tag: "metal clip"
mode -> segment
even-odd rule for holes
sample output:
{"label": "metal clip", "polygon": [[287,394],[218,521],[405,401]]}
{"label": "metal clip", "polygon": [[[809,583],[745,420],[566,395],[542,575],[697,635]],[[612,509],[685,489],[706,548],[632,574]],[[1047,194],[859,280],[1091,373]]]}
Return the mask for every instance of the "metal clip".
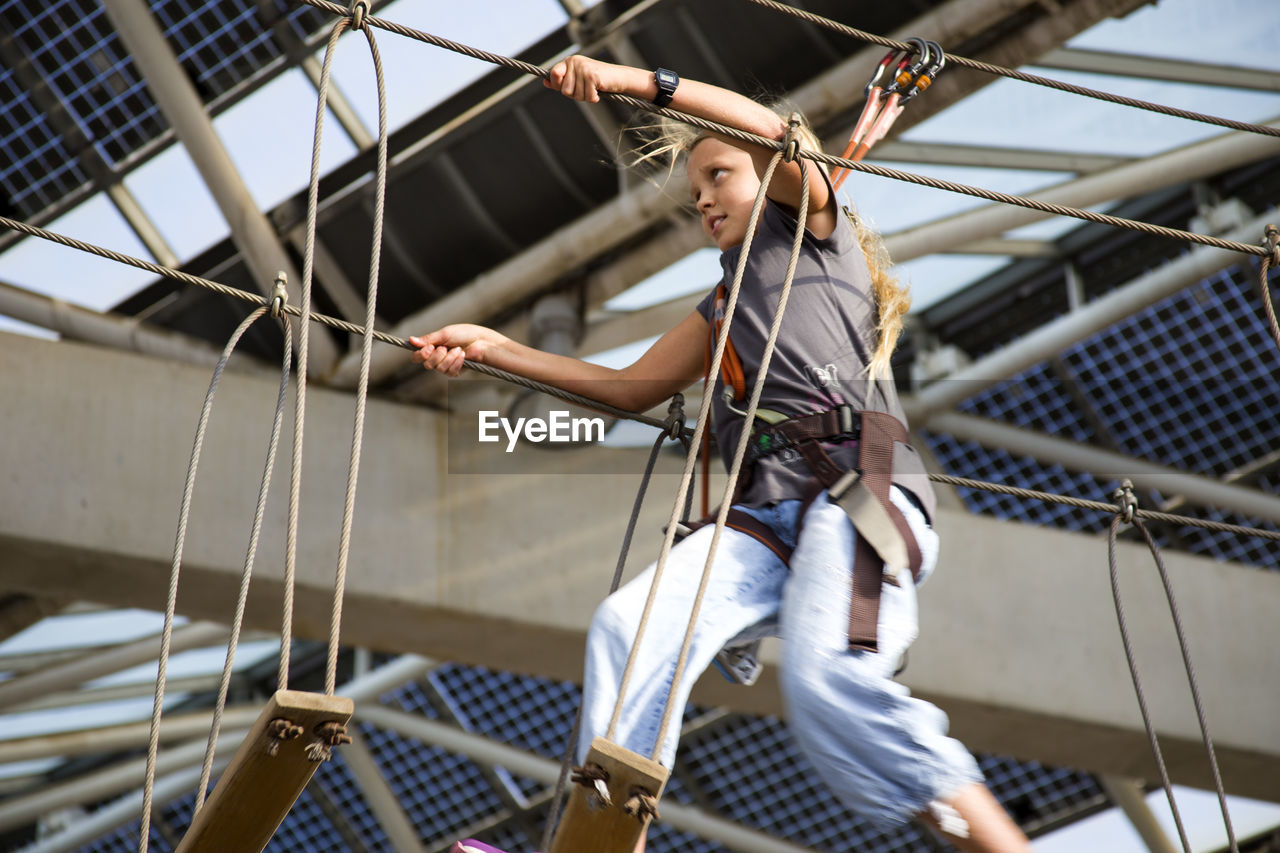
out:
{"label": "metal clip", "polygon": [[939,73],[945,68],[946,62],[945,54],[940,45],[934,41],[925,41],[926,51],[925,57],[912,70],[916,72],[908,90],[902,96],[899,104],[905,104],[921,93],[927,90]]}
{"label": "metal clip", "polygon": [[288,301],[287,282],[287,275],[285,271],[278,271],[275,281],[270,302],[270,312],[272,317],[278,319],[282,312]]}
{"label": "metal clip", "polygon": [[1123,522],[1127,524],[1133,524],[1134,515],[1138,507],[1138,503],[1133,484],[1129,479],[1124,479],[1119,487],[1112,494],[1111,498],[1117,502],[1118,514]]}
{"label": "metal clip", "polygon": [[364,28],[366,16],[369,10],[368,0],[350,0],[348,8],[351,29],[357,31]]}
{"label": "metal clip", "polygon": [[1280,267],[1280,230],[1273,224],[1266,224],[1264,234],[1264,247],[1268,249],[1270,254],[1269,261],[1272,267]]}
{"label": "metal clip", "polygon": [[783,154],[783,159],[789,163],[794,162],[800,150],[800,135],[801,121],[799,113],[794,112],[789,116],[788,126]]}
{"label": "metal clip", "polygon": [[680,440],[685,425],[684,398],[682,393],[676,392],[673,396],[668,408],[668,415],[664,423],[664,431],[668,438],[675,440]]}

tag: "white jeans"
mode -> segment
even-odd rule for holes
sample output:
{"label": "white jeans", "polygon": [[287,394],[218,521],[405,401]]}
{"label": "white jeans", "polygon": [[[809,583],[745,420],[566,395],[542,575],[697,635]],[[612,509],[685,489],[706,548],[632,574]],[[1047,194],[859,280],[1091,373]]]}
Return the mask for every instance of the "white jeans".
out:
{"label": "white jeans", "polygon": [[[848,651],[847,636],[855,532],[845,512],[822,495],[811,505],[797,543],[799,500],[745,510],[772,527],[782,540],[795,548],[789,568],[760,541],[727,528],[722,535],[695,632],[686,673],[676,691],[677,708],[663,742],[660,761],[672,767],[683,710],[693,684],[723,646],[738,638],[775,634],[784,638],[780,681],[791,730],[805,755],[842,802],[880,825],[897,825],[982,776],[974,760],[960,743],[946,736],[947,717],[933,705],[913,698],[892,677],[897,662],[918,633],[915,588],[909,570],[899,572],[900,586],[882,586],[876,653]],[[672,549],[640,649],[613,741],[648,758],[652,753],[713,529],[704,526]],[[580,762],[594,737],[605,735],[616,701],[619,684],[654,573],[653,566],[605,600],[596,611],[588,636]],[[916,506],[895,487],[890,494],[914,530],[923,556],[923,581],[937,564],[938,538]]]}

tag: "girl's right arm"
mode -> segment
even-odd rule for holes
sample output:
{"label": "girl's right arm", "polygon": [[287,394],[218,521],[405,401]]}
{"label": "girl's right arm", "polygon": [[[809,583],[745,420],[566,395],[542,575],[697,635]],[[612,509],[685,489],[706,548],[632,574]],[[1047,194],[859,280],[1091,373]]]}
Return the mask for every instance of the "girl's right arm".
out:
{"label": "girl's right arm", "polygon": [[614,369],[573,358],[545,352],[514,341],[487,327],[468,324],[451,325],[427,334],[408,338],[418,350],[411,357],[425,368],[451,376],[458,376],[468,359],[631,411],[645,411],[701,378],[708,327],[704,318],[695,310],[650,347],[636,362],[622,369]]}

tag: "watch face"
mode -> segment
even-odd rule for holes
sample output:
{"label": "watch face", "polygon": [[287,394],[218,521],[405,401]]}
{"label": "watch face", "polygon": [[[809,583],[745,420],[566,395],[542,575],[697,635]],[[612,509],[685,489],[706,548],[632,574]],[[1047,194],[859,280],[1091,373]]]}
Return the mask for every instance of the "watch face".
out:
{"label": "watch face", "polygon": [[671,86],[677,83],[676,75],[672,72],[663,69],[656,73],[657,81],[664,86]]}

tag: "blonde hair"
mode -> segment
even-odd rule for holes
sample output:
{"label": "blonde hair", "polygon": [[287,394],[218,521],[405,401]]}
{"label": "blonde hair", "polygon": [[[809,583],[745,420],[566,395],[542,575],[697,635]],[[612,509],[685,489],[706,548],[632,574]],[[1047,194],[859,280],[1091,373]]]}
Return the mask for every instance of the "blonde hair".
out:
{"label": "blonde hair", "polygon": [[[868,266],[877,313],[877,342],[867,369],[870,378],[891,378],[891,358],[903,330],[903,319],[911,305],[910,292],[891,271],[892,263],[887,248],[878,232],[864,223],[851,207],[844,205],[843,210],[852,225]],[[681,157],[686,157],[701,141],[718,135],[663,117],[658,124],[638,128],[648,139],[634,150],[629,166],[665,171],[668,180]],[[801,124],[802,147],[820,151],[821,145],[816,135],[807,124]],[[826,170],[825,164],[813,163],[818,167]],[[781,114],[781,108],[776,104],[773,109]]]}

